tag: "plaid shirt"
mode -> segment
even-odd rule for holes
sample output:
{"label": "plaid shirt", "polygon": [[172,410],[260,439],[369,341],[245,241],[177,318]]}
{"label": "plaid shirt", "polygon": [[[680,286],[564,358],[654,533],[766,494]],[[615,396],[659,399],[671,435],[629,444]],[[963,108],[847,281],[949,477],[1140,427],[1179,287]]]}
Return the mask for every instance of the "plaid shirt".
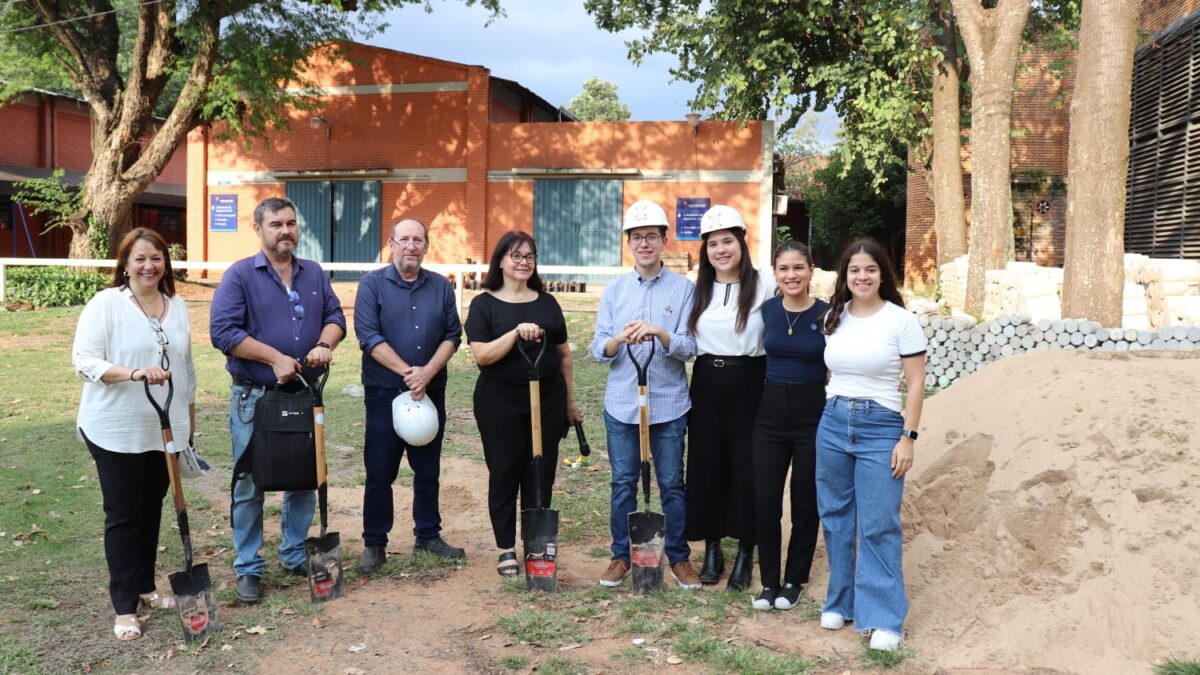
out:
{"label": "plaid shirt", "polygon": [[[650,424],[672,421],[687,413],[691,408],[685,365],[696,353],[696,340],[686,332],[687,318],[692,306],[695,285],[684,277],[663,268],[656,276],[644,280],[635,270],[618,278],[605,289],[598,312],[594,339],[591,345],[592,356],[598,363],[609,363],[610,367],[605,396],[605,410],[618,421],[628,424],[638,424],[637,371],[623,345],[614,356],[604,355],[605,344],[629,322],[640,319],[661,327],[671,334],[669,350],[655,338],[656,350],[648,371]],[[632,347],[639,360],[644,359],[650,346],[644,344]]]}

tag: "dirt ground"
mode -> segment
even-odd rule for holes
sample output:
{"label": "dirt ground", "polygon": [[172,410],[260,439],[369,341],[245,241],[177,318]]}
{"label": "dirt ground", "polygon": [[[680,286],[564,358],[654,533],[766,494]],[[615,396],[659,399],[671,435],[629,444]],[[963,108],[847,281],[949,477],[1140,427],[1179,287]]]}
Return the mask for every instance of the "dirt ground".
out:
{"label": "dirt ground", "polygon": [[[1200,475],[1194,392],[1200,389],[1200,355],[1159,353],[1115,354],[1062,351],[1033,353],[995,363],[926,401],[916,464],[908,480],[904,510],[906,578],[911,605],[905,644],[914,653],[892,672],[990,675],[994,673],[1143,673],[1166,657],[1197,658],[1200,650],[1188,649],[1200,625],[1200,588],[1193,575],[1200,537],[1192,522],[1200,506]],[[356,580],[342,599],[325,605],[321,625],[298,624],[258,661],[260,672],[423,672],[456,673],[500,672],[503,657],[525,657],[526,673],[554,655],[585,664],[594,672],[655,672],[674,667],[695,671],[695,665],[667,666],[665,651],[638,665],[613,659],[630,648],[632,636],[616,632],[614,613],[606,610],[582,619],[593,639],[562,653],[518,642],[497,628],[497,621],[521,608],[520,596],[501,589],[486,510],[486,469],[482,463],[452,456],[442,463],[442,509],[446,540],[467,550],[467,565],[431,581]],[[812,659],[820,672],[856,672],[864,639],[851,630],[822,631],[813,617],[791,612],[744,612],[721,626],[724,640]],[[560,551],[560,584],[564,592],[591,589],[607,561],[587,552],[608,543],[599,532],[596,540],[565,545]],[[347,564],[353,564],[359,550],[361,487],[332,490],[332,529],[342,531]],[[409,554],[411,490],[396,485],[397,521],[389,554]],[[819,549],[809,594],[820,601],[826,582],[824,553]],[[353,296],[339,288],[347,307]]]}

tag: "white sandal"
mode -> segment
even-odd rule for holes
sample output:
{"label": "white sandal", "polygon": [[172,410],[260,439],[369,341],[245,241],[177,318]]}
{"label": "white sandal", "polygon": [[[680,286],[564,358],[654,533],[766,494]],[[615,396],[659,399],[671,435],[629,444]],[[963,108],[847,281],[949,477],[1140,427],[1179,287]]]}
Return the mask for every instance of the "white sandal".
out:
{"label": "white sandal", "polygon": [[172,596],[160,596],[156,591],[146,594],[139,595],[139,606],[150,610],[157,609],[170,609],[175,607],[175,598]]}
{"label": "white sandal", "polygon": [[[142,635],[140,623],[135,615],[118,615],[115,620],[113,630],[115,637],[120,641],[128,641],[137,639]],[[130,617],[126,619],[122,617]]]}

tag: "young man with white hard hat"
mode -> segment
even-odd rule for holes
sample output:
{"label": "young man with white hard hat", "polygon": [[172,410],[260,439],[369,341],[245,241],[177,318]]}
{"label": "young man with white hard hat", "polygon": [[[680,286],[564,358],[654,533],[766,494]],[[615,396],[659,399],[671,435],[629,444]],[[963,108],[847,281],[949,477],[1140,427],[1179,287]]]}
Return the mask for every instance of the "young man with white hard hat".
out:
{"label": "young man with white hard hat", "polygon": [[611,364],[605,395],[605,422],[612,475],[611,512],[612,560],[598,582],[605,586],[618,586],[631,570],[628,515],[636,509],[640,465],[638,384],[637,371],[625,345],[630,345],[641,360],[653,340],[656,354],[650,361],[647,372],[650,424],[650,444],[666,522],[665,552],[678,587],[695,590],[702,586],[689,561],[690,551],[685,534],[685,500],[683,466],[684,442],[690,405],[684,363],[696,353],[695,342],[685,329],[695,287],[686,278],[666,269],[662,261],[669,225],[666,212],[651,200],[638,200],[626,211],[622,227],[635,262],[634,269],[607,286],[601,300],[591,352],[597,362]]}
{"label": "young man with white hard hat", "polygon": [[[447,558],[464,558],[464,549],[448,545],[440,535],[439,487],[440,457],[445,421],[446,364],[461,342],[462,329],[452,285],[446,278],[421,266],[430,244],[426,226],[412,218],[396,222],[389,237],[392,264],[363,276],[355,302],[355,332],[363,352],[362,377],[366,412],[364,454],[366,481],[363,503],[363,552],[359,562],[359,571],[370,575],[386,561],[386,547],[394,519],[392,487],[405,451],[414,474],[413,491],[414,551],[422,550]],[[417,401],[428,398],[436,407],[438,428],[432,439],[418,446],[401,437],[394,426],[393,400],[403,391]]]}

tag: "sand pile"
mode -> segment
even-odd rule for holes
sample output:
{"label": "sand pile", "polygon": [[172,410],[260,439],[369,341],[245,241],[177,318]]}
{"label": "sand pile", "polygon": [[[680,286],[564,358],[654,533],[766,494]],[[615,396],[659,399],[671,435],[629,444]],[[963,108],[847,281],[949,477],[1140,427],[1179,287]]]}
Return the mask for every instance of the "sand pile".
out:
{"label": "sand pile", "polygon": [[907,627],[921,651],[934,652],[941,667],[1045,668],[1080,673],[1147,672],[1150,665],[1167,656],[1200,658],[1200,444],[1196,429],[1200,415],[1200,354],[1047,351],[1000,360],[927,401],[915,466],[909,480],[904,508],[906,539],[905,571],[912,606]]}

